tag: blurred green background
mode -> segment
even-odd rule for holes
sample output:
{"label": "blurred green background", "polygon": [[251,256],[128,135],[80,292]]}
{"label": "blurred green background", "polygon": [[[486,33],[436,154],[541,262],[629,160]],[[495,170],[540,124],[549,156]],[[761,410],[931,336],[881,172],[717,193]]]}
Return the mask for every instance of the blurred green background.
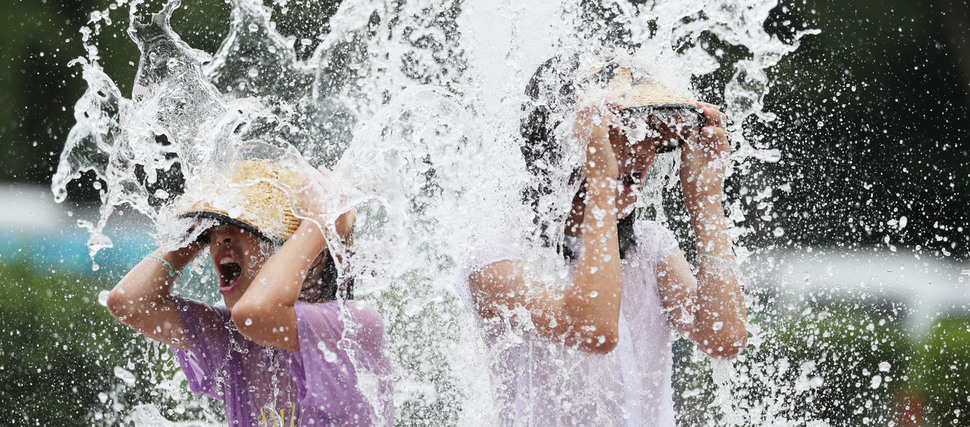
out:
{"label": "blurred green background", "polygon": [[[970,6],[965,1],[785,0],[774,10],[765,30],[781,38],[791,38],[794,29],[817,28],[822,33],[802,38],[802,46],[771,71],[773,82],[766,100],[767,109],[778,114],[777,121],[757,132],[759,141],[782,151],[781,162],[757,165],[752,173],[776,189],[766,201],[744,201],[748,213],[768,219],[752,222],[753,232],[741,243],[763,250],[824,247],[855,248],[904,248],[933,257],[966,262],[970,249],[967,227],[970,210]],[[99,291],[111,287],[117,277],[105,272],[65,273],[47,263],[41,267],[16,253],[37,244],[16,239],[17,229],[0,230],[0,343],[0,407],[13,408],[11,420],[19,424],[79,425],[121,422],[111,414],[137,403],[150,403],[171,420],[219,416],[209,402],[193,398],[195,406],[177,408],[178,391],[163,392],[165,372],[174,368],[164,352],[118,325],[97,302]],[[788,420],[824,419],[835,425],[906,423],[897,413],[910,406],[915,417],[931,425],[959,425],[970,411],[970,318],[946,313],[922,336],[909,336],[900,324],[905,316],[884,303],[813,300],[800,307],[776,307],[766,301],[761,328],[772,329],[771,340],[746,351],[740,366],[778,365],[776,371],[757,375],[808,382],[798,402],[781,402],[775,409]],[[3,0],[0,35],[0,136],[5,167],[0,170],[0,185],[49,184],[65,136],[74,122],[72,107],[86,87],[77,67],[67,62],[83,55],[79,28],[87,23],[90,12],[108,7],[108,1]],[[678,344],[677,401],[684,425],[719,423],[716,412],[704,410],[715,403],[708,364],[683,344]],[[229,6],[223,2],[186,0],[174,19],[175,30],[192,46],[213,53],[227,31]],[[99,43],[104,68],[128,94],[138,56],[134,45],[121,30],[127,22],[115,22]],[[338,2],[315,2],[278,23],[283,33],[311,37],[326,30],[326,20]],[[68,205],[72,210],[92,205],[97,196],[88,185],[77,184]],[[750,395],[784,392],[749,388]],[[717,73],[721,81],[733,71],[728,66]],[[127,11],[113,11],[114,19],[127,18]],[[833,381],[813,385],[813,377]],[[83,251],[83,240],[72,243]]]}

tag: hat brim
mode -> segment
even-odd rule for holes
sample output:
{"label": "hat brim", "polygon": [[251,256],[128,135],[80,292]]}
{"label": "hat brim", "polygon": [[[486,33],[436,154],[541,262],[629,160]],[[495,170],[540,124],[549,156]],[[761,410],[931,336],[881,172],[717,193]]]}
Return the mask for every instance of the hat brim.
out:
{"label": "hat brim", "polygon": [[677,110],[694,113],[697,117],[697,127],[702,129],[706,124],[706,116],[700,111],[696,105],[682,104],[649,104],[647,105],[641,105],[625,107],[620,108],[620,112],[626,114],[648,113],[652,111],[677,111]]}
{"label": "hat brim", "polygon": [[185,218],[211,219],[221,223],[235,226],[253,234],[262,239],[273,244],[280,245],[284,243],[283,239],[274,238],[262,232],[254,226],[238,219],[232,218],[225,214],[217,212],[207,211],[193,211],[179,215],[178,217]]}

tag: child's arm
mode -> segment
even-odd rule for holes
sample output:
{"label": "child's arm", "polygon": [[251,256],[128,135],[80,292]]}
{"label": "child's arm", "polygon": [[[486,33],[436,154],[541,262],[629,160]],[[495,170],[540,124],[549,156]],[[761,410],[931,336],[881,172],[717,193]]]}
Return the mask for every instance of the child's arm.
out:
{"label": "child's arm", "polygon": [[611,147],[608,134],[613,118],[611,114],[589,108],[580,112],[574,130],[576,136],[587,143],[588,150],[584,171],[587,181],[587,195],[584,215],[581,224],[583,237],[574,280],[561,295],[553,295],[541,284],[534,284],[529,277],[528,266],[518,261],[501,261],[488,265],[470,275],[469,284],[477,312],[484,318],[502,317],[508,310],[523,307],[528,310],[539,334],[564,341],[568,345],[575,345],[588,352],[608,353],[615,347],[619,336],[618,327],[622,286],[619,265],[620,260],[617,236],[616,179],[618,172],[617,162]]}
{"label": "child's arm", "polygon": [[743,295],[738,280],[737,265],[732,251],[721,200],[723,192],[724,167],[722,163],[731,152],[724,128],[724,115],[710,104],[699,104],[707,118],[707,124],[693,143],[683,147],[681,174],[685,203],[690,214],[697,244],[699,269],[695,278],[685,258],[679,250],[667,256],[658,267],[658,285],[664,306],[668,309],[671,321],[678,330],[697,344],[702,351],[715,357],[733,358],[744,348],[747,339],[746,314]]}
{"label": "child's arm", "polygon": [[111,314],[123,323],[148,337],[160,342],[177,348],[186,349],[184,331],[175,305],[170,295],[171,289],[181,272],[198,254],[205,245],[193,244],[188,247],[169,252],[156,251],[147,256],[120,281],[110,293],[107,304]]}
{"label": "child's arm", "polygon": [[306,275],[326,246],[326,239],[318,226],[311,221],[304,220],[294,234],[273,256],[268,259],[253,281],[249,288],[232,309],[232,319],[240,333],[261,345],[275,347],[295,352],[300,350],[297,328],[297,318],[294,306],[300,294]]}

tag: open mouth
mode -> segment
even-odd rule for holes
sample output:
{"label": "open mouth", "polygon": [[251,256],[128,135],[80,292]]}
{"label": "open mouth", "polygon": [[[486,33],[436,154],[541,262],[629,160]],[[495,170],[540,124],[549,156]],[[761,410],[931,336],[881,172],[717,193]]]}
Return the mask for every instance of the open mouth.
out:
{"label": "open mouth", "polygon": [[242,266],[234,260],[230,255],[220,255],[217,268],[220,284],[219,292],[225,295],[235,291],[242,273]]}

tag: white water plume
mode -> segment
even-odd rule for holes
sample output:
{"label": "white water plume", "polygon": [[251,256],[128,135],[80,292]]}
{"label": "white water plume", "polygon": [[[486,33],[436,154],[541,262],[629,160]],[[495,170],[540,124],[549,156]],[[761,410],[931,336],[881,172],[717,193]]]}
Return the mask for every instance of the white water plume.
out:
{"label": "white water plume", "polygon": [[[481,387],[487,368],[467,310],[457,300],[453,289],[463,260],[484,240],[496,236],[533,236],[531,212],[520,200],[530,178],[518,147],[524,88],[539,64],[556,55],[579,53],[619,60],[643,67],[670,86],[686,93],[712,92],[703,85],[715,71],[727,66],[733,76],[723,84],[723,109],[732,120],[729,130],[736,170],[745,171],[751,163],[778,158],[778,146],[745,134],[774,119],[762,102],[772,83],[767,72],[798,45],[798,38],[812,31],[800,31],[791,43],[767,34],[762,26],[777,2],[750,0],[698,0],[675,2],[579,1],[346,0],[328,20],[329,31],[313,41],[285,35],[275,26],[271,9],[258,0],[232,0],[228,35],[213,55],[191,48],[172,29],[169,22],[180,1],[171,0],[157,14],[141,1],[131,1],[129,33],[142,52],[132,92],[127,98],[98,64],[97,36],[113,25],[106,11],[95,16],[85,38],[89,56],[77,60],[90,87],[75,106],[76,123],[66,143],[51,189],[64,201],[69,183],[87,173],[95,175],[101,198],[100,217],[81,224],[91,231],[91,255],[112,244],[102,231],[118,207],[128,206],[154,220],[160,231],[172,225],[162,223],[183,185],[212,168],[222,152],[255,140],[331,168],[329,220],[350,207],[358,211],[357,238],[346,265],[358,276],[358,296],[376,303],[388,324],[388,344],[395,362],[396,416],[400,423],[479,424],[491,412],[488,387]],[[664,218],[661,193],[675,184],[677,158],[668,155],[659,159],[641,200]],[[735,403],[727,420],[738,425],[762,420],[756,398]],[[723,391],[750,387],[757,368],[744,375],[720,375]],[[744,211],[728,198],[735,235],[745,234]],[[554,195],[569,202],[575,189],[563,177]],[[312,56],[300,60],[295,43],[316,43]],[[563,167],[565,176],[581,159],[574,154]],[[786,381],[787,376],[766,374],[757,380]],[[759,193],[759,182],[742,183]],[[726,56],[726,46],[744,53]],[[741,248],[740,255],[758,248]]]}

